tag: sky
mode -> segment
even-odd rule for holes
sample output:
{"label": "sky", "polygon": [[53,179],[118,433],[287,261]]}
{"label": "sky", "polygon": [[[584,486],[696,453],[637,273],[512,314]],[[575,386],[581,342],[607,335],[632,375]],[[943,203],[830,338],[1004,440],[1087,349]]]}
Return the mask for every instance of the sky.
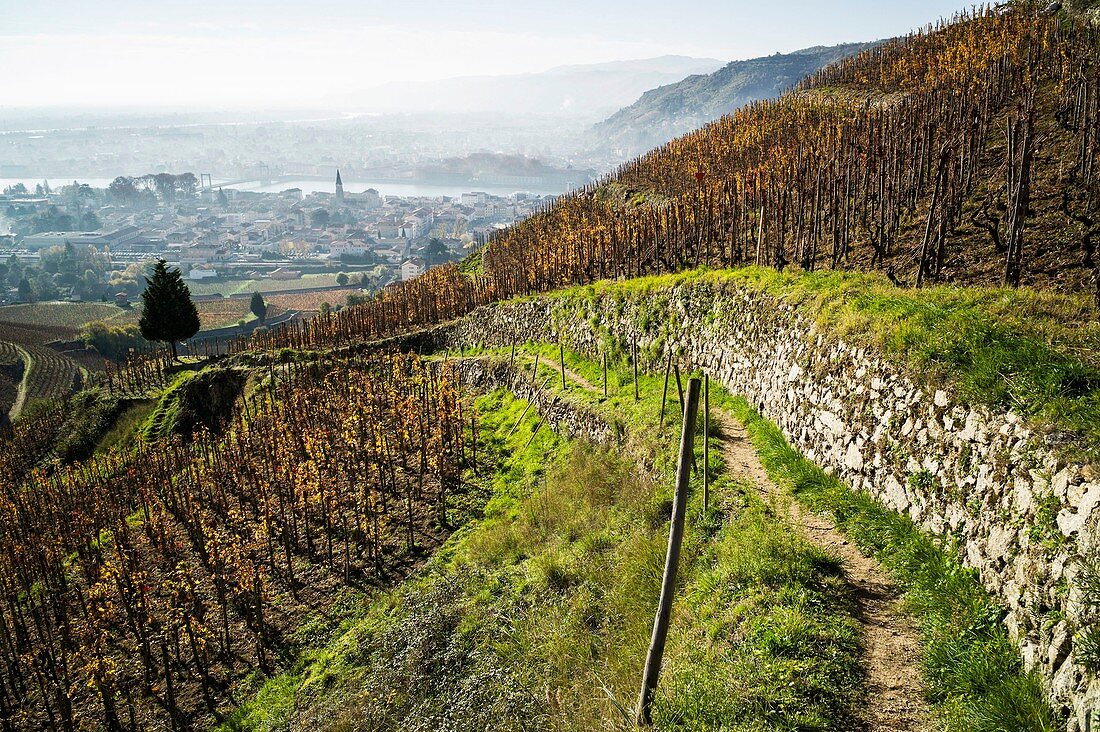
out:
{"label": "sky", "polygon": [[542,0],[389,0],[182,0],[0,0],[0,107],[72,106],[189,108],[308,107],[326,99],[385,83],[476,75],[536,72],[560,65],[655,57],[667,54],[734,60],[817,46],[895,36],[970,6],[957,0]]}

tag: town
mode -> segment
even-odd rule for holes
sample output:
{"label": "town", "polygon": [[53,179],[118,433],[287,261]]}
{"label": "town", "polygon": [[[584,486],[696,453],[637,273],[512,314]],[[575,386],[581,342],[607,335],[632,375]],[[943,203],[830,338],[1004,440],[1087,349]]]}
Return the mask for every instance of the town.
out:
{"label": "town", "polygon": [[328,290],[371,291],[387,284],[416,277],[428,267],[461,259],[496,230],[512,225],[548,205],[555,197],[517,192],[505,196],[473,191],[456,196],[417,197],[385,196],[377,190],[345,190],[339,170],[335,174],[335,193],[305,192],[299,187],[268,194],[214,186],[207,176],[160,174],[132,178],[118,177],[106,189],[76,183],[55,189],[43,182],[32,189],[23,184],[8,185],[0,196],[0,256],[5,262],[0,299],[5,303],[39,300],[128,300],[144,289],[143,265],[161,257],[180,269],[197,298],[247,297],[254,292],[327,292],[332,303],[344,300]]}

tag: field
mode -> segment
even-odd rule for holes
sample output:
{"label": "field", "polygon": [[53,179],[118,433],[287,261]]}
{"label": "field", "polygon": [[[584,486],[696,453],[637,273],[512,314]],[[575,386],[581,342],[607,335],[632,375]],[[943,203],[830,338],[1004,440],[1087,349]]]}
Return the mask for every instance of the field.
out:
{"label": "field", "polygon": [[[19,343],[44,343],[54,340],[71,340],[77,338],[83,325],[97,320],[114,326],[137,324],[141,313],[140,304],[127,309],[112,304],[102,303],[40,302],[0,307],[0,331],[7,329],[14,331],[7,337],[0,333],[0,337]],[[253,320],[248,299],[228,299],[224,300],[196,302],[202,329],[206,330],[231,326],[242,320]],[[269,305],[268,314],[271,318],[280,313],[285,306]]]}
{"label": "field", "polygon": [[319,311],[322,303],[327,302],[333,306],[346,304],[347,295],[358,292],[354,290],[342,289],[331,289],[305,293],[299,293],[280,295],[273,295],[266,299],[270,307],[275,304],[282,309],[308,311]]}
{"label": "field", "polygon": [[[0,414],[19,415],[27,403],[65,396],[81,383],[81,371],[101,371],[105,360],[93,351],[64,354],[45,344],[55,341],[73,341],[79,339],[82,325],[98,320],[113,326],[137,325],[140,315],[140,306],[127,309],[105,303],[41,302],[0,307]],[[255,319],[247,299],[196,302],[203,330],[216,329]],[[268,313],[271,318],[281,313],[284,308],[270,303]],[[21,383],[24,393],[20,395]]]}
{"label": "field", "polygon": [[254,280],[230,280],[215,282],[189,282],[188,286],[193,295],[202,295],[221,294],[226,296],[256,292],[266,293],[305,288],[331,288],[337,286],[336,274],[327,273],[325,274],[305,274],[300,279],[286,280],[274,280],[270,279]]}
{"label": "field", "polygon": [[109,303],[93,302],[37,302],[39,303],[19,304],[0,307],[0,322],[38,327],[43,325],[77,331],[86,323],[93,321],[100,321],[114,325],[137,322],[138,313]]}
{"label": "field", "polygon": [[[203,301],[196,303],[199,312],[202,330],[207,330],[231,326],[242,320],[247,322],[256,319],[250,310],[250,301],[246,299],[226,299],[218,301]],[[267,313],[268,317],[273,317],[282,312],[283,308],[276,306],[269,302]]]}

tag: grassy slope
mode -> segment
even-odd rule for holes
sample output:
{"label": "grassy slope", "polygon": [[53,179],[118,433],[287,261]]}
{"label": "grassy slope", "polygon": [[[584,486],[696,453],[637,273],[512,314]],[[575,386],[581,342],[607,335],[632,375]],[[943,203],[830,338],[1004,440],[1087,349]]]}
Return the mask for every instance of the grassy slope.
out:
{"label": "grassy slope", "polygon": [[[289,672],[266,683],[226,726],[230,729],[276,729],[325,720],[332,729],[565,729],[628,728],[654,612],[667,534],[670,480],[655,483],[637,474],[633,460],[541,430],[526,449],[537,420],[530,413],[516,432],[505,439],[525,405],[498,392],[480,400],[484,433],[503,462],[489,480],[493,493],[482,520],[459,532],[421,576],[379,597],[346,620],[320,647],[304,653]],[[720,476],[713,491],[719,508],[704,516],[697,490],[690,506],[679,601],[654,717],[661,728],[754,730],[763,727],[850,730],[849,710],[859,697],[858,631],[836,562],[793,535],[746,487]],[[647,444],[666,475],[676,426],[671,419],[659,443]],[[713,470],[723,473],[716,455]]]}
{"label": "grassy slope", "polygon": [[[975,572],[961,568],[954,549],[919,531],[910,520],[841,484],[791,448],[776,427],[758,415],[744,400],[712,386],[712,407],[727,409],[746,425],[770,477],[791,489],[799,501],[816,511],[832,514],[838,525],[863,551],[879,560],[905,593],[905,605],[921,622],[924,648],[923,668],[928,695],[945,730],[1000,732],[1055,729],[1037,677],[1023,672],[1021,661],[1001,622],[1003,613],[984,590]],[[634,409],[630,374],[613,370],[609,377],[610,404],[618,414],[631,413],[628,430],[646,430],[645,414],[659,410],[661,383],[656,377],[642,377],[642,406]],[[566,366],[598,386],[602,377],[599,365],[567,351]],[[599,408],[600,398],[573,387],[569,398]],[[559,357],[555,345],[536,346],[545,360]]]}

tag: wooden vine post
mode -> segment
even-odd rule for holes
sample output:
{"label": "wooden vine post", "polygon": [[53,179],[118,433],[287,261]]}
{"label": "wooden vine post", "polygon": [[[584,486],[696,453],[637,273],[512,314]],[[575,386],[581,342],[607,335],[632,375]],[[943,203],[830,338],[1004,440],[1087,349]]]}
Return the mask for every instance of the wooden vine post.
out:
{"label": "wooden vine post", "polygon": [[671,614],[673,597],[684,529],[691,461],[694,453],[694,435],[699,403],[700,381],[697,377],[689,380],[684,410],[682,430],[668,546],[660,596],[644,670],[637,710],[636,721],[639,726],[652,726],[651,705],[658,682]]}
{"label": "wooden vine post", "polygon": [[709,425],[709,375],[705,375],[704,379],[703,398],[704,403],[703,422],[703,460],[704,464],[703,473],[703,491],[704,513],[709,509],[709,494],[710,490],[709,477],[709,442],[710,436]]}
{"label": "wooden vine post", "polygon": [[670,374],[672,362],[672,352],[669,351],[666,363],[666,368],[664,376],[664,383],[662,397],[660,416],[660,425],[663,429],[665,418],[665,414]]}
{"label": "wooden vine post", "polygon": [[636,402],[640,399],[639,393],[638,376],[638,359],[637,338],[635,334],[632,340],[632,354],[633,370],[634,392],[634,398]]}
{"label": "wooden vine post", "polygon": [[564,348],[563,344],[559,339],[559,353],[561,370],[562,388],[563,392],[568,390],[566,379],[566,371],[564,357]]}

